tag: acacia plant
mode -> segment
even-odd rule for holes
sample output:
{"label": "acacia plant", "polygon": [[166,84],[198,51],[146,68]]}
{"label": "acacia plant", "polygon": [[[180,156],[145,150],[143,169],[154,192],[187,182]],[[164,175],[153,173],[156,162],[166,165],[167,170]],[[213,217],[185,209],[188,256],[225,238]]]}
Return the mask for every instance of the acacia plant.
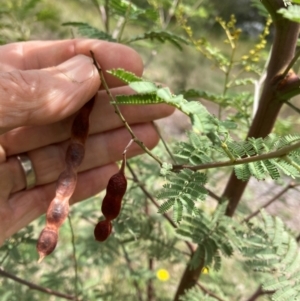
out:
{"label": "acacia plant", "polygon": [[[243,33],[233,15],[227,21],[219,17],[215,20],[225,34],[225,42],[221,51],[203,36],[199,37],[194,24],[201,14],[213,15],[211,7],[206,10],[206,1],[134,1],[117,0],[105,1],[92,0],[93,4],[103,21],[103,30],[85,22],[71,21],[62,24],[72,28],[75,35],[109,40],[130,45],[140,50],[146,45],[152,47],[146,65],[145,79],[123,70],[98,70],[102,85],[109,95],[112,107],[122,120],[131,136],[131,142],[139,145],[146,152],[144,156],[126,160],[127,191],[120,207],[122,197],[118,198],[117,214],[112,214],[107,201],[112,195],[110,183],[102,207],[107,228],[95,229],[95,242],[93,228],[104,223],[100,210],[103,197],[97,196],[73,207],[68,225],[62,225],[59,246],[38,268],[34,262],[36,237],[35,232],[41,228],[35,223],[14,236],[0,250],[0,275],[2,300],[13,300],[22,293],[25,300],[47,300],[49,294],[57,298],[72,300],[179,300],[183,301],[204,300],[274,300],[279,301],[300,299],[300,271],[299,234],[289,229],[285,217],[279,210],[271,215],[267,209],[297,187],[300,174],[300,135],[292,124],[285,123],[278,117],[282,108],[290,107],[296,115],[300,110],[291,99],[300,94],[300,80],[297,72],[299,55],[300,1],[266,0],[251,2],[265,18],[264,27],[255,44],[242,53]],[[159,43],[169,42],[181,51],[193,51],[195,56],[205,58],[219,73],[223,84],[214,90],[201,89],[202,73],[187,82],[188,87],[182,91],[157,84],[151,73],[151,65],[155,65]],[[164,103],[174,107],[188,117],[189,126],[181,137],[167,137],[161,129],[161,146],[151,151],[137,137],[122,114],[122,105],[144,105]],[[123,81],[134,90],[136,94],[112,96],[102,73],[107,72]],[[253,186],[245,193],[248,183],[255,183],[255,189],[266,187],[275,191],[254,199]],[[12,288],[11,279],[21,284],[8,291],[4,286]],[[124,182],[125,159],[119,174]],[[138,35],[132,36],[133,24],[139,28]],[[35,283],[20,279],[30,274]],[[25,286],[42,293],[27,292]],[[215,115],[209,111],[216,107]],[[21,265],[27,269],[17,268]]]}

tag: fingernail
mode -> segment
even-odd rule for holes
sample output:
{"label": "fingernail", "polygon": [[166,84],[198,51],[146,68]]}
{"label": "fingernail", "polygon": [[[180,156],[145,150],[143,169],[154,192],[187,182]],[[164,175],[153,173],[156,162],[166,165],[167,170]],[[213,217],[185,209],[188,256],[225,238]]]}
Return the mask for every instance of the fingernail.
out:
{"label": "fingernail", "polygon": [[60,70],[60,71],[72,81],[77,82],[83,82],[89,79],[93,76],[95,71],[94,66],[92,62],[92,59],[84,55],[78,55],[74,57],[56,67]]}

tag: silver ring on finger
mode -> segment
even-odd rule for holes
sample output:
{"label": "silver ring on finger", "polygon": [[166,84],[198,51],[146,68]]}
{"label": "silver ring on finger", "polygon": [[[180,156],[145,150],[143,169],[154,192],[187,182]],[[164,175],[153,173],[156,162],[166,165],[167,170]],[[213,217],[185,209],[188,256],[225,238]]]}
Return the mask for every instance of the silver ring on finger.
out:
{"label": "silver ring on finger", "polygon": [[17,155],[16,157],[20,163],[21,166],[24,174],[25,180],[25,189],[28,190],[33,188],[36,184],[36,175],[33,167],[32,162],[29,157],[25,154],[19,154],[21,155]]}

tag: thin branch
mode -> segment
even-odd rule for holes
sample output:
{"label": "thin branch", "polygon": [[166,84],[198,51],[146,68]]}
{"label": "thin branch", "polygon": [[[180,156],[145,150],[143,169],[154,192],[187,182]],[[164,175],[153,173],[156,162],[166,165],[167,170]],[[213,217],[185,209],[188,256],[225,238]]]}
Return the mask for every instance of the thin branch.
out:
{"label": "thin branch", "polygon": [[288,101],[284,102],[289,106],[295,111],[299,114],[300,114],[300,109],[299,108],[295,106],[291,103]]}
{"label": "thin branch", "polygon": [[234,161],[230,160],[222,162],[217,162],[198,165],[190,166],[192,165],[174,165],[172,169],[174,171],[180,170],[183,169],[188,169],[196,171],[197,170],[203,170],[215,168],[232,166],[250,163],[253,162],[272,159],[282,157],[287,155],[291,152],[299,148],[300,148],[300,142],[295,143],[295,144],[287,146],[275,151],[268,153],[260,155],[249,157],[237,159]]}
{"label": "thin branch", "polygon": [[259,286],[257,290],[253,293],[253,295],[249,297],[246,301],[254,301],[258,298],[263,295],[272,294],[276,291],[267,291],[269,292],[263,291],[263,290],[261,286]]}
{"label": "thin branch", "polygon": [[8,258],[10,251],[10,249],[7,249],[4,255],[0,261],[0,266],[3,265],[4,261]]}
{"label": "thin branch", "polygon": [[148,149],[143,142],[139,140],[132,130],[128,123],[122,114],[113,95],[112,94],[105,80],[102,69],[101,68],[98,64],[92,51],[89,52],[91,53],[93,60],[93,62],[98,72],[102,83],[106,91],[112,102],[113,107],[114,105],[115,112],[120,118],[126,128],[130,134],[135,143],[136,143],[149,155],[162,166],[163,162]]}
{"label": "thin branch", "polygon": [[[134,274],[134,271],[132,267],[131,261],[127,252],[125,248],[124,244],[121,244],[121,245],[124,255],[127,265],[131,273]],[[143,301],[142,294],[142,292],[137,281],[134,278],[133,283],[137,292],[137,297],[139,301]]]}
{"label": "thin branch", "polygon": [[222,202],[222,198],[220,197],[210,190],[206,188],[205,188],[208,193],[209,196],[217,201],[219,202],[217,203],[221,203]]}
{"label": "thin branch", "polygon": [[204,287],[203,285],[198,282],[197,281],[197,286],[204,292],[208,295],[219,301],[224,301],[224,300],[209,290]]}
{"label": "thin branch", "polygon": [[14,280],[14,281],[26,286],[28,286],[30,289],[37,290],[44,293],[55,296],[65,299],[70,300],[77,300],[77,297],[75,296],[65,294],[40,286],[25,280],[18,277],[12,274],[5,271],[0,267],[0,276]]}
{"label": "thin branch", "polygon": [[283,73],[282,76],[283,79],[287,76],[290,70],[296,62],[300,56],[300,48],[296,53],[295,55],[286,68]]}
{"label": "thin branch", "polygon": [[71,238],[73,255],[74,269],[74,273],[75,277],[74,282],[74,287],[76,299],[74,300],[78,300],[79,293],[78,284],[78,279],[79,281],[78,274],[78,267],[76,253],[75,238],[74,231],[70,215],[68,215],[68,220],[71,233]]}
{"label": "thin branch", "polygon": [[[153,284],[153,279],[151,278],[150,277],[147,283],[147,301],[151,301],[155,300],[155,296]],[[153,272],[153,265],[154,261],[153,258],[150,258],[148,261],[148,267],[149,271]]]}
{"label": "thin branch", "polygon": [[128,20],[129,15],[131,8],[131,3],[129,0],[129,4],[126,11],[125,16],[126,17],[122,18],[122,23],[120,23],[119,30],[117,34],[117,37],[116,38],[118,43],[120,43],[124,30]]}
{"label": "thin branch", "polygon": [[174,17],[176,10],[180,3],[180,0],[173,0],[172,4],[169,10],[164,23],[163,28],[164,29],[166,29],[168,26],[172,18],[173,17]]}
{"label": "thin branch", "polygon": [[[147,282],[147,301],[153,301],[155,297],[153,284],[153,280],[150,276]],[[148,260],[148,269],[151,273],[153,272],[154,260],[154,259],[150,257]],[[149,218],[149,201],[147,197],[146,196],[145,203],[145,213]]]}
{"label": "thin branch", "polygon": [[247,222],[252,218],[258,214],[259,214],[262,209],[267,207],[269,206],[279,198],[283,195],[289,190],[296,187],[297,186],[299,186],[300,184],[296,184],[296,183],[292,181],[284,188],[270,200],[266,203],[263,205],[258,209],[252,213],[241,222]]}
{"label": "thin branch", "polygon": [[92,0],[92,1],[96,8],[99,14],[106,32],[107,33],[109,33],[109,10],[108,1],[110,0],[105,0],[105,5],[99,5],[97,1],[98,0]]}
{"label": "thin branch", "polygon": [[117,39],[117,37],[119,34],[120,29],[124,21],[124,17],[120,17],[118,21],[117,20],[117,24],[112,34],[112,38]]}
{"label": "thin branch", "polygon": [[203,2],[205,1],[203,0],[199,0],[197,3],[196,1],[192,7],[192,11],[196,11],[200,6],[202,3]]}
{"label": "thin branch", "polygon": [[[127,163],[127,167],[131,173],[134,181],[139,184],[139,187],[152,203],[158,208],[160,207],[160,206],[153,197],[147,190],[142,183],[141,184],[137,176],[132,168],[129,163]],[[177,226],[175,222],[170,218],[168,214],[164,213],[162,214],[164,217],[174,228],[177,228]],[[194,252],[194,248],[192,244],[190,242],[186,241],[185,242],[189,249],[192,255]]]}
{"label": "thin branch", "polygon": [[162,142],[167,152],[172,160],[175,164],[177,163],[175,158],[173,154],[169,148],[164,138],[161,134],[161,132],[159,128],[155,122],[153,122],[153,124],[158,135],[159,135],[160,139]]}

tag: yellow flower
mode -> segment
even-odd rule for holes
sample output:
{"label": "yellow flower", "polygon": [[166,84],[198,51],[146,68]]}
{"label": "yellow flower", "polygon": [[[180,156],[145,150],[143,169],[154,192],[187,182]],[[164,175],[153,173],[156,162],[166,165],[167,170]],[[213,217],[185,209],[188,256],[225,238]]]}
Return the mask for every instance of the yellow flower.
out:
{"label": "yellow flower", "polygon": [[169,272],[165,269],[159,269],[156,274],[156,277],[161,281],[168,281],[170,277]]}
{"label": "yellow flower", "polygon": [[208,274],[209,272],[209,268],[207,267],[203,267],[202,272],[202,274]]}

